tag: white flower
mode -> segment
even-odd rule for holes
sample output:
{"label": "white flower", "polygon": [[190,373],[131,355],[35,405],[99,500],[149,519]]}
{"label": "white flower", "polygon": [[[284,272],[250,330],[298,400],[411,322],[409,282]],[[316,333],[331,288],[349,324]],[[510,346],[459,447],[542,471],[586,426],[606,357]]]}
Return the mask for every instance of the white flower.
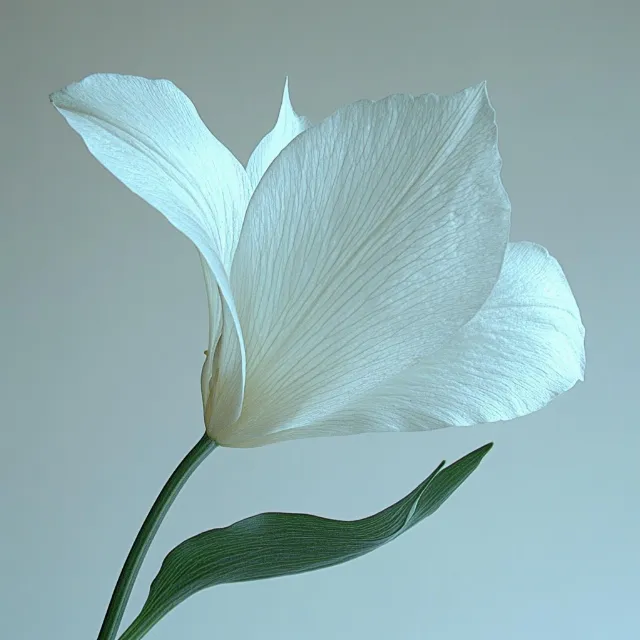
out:
{"label": "white flower", "polygon": [[252,154],[246,169],[206,128],[189,99],[170,82],[126,76],[95,74],[52,95],[54,104],[100,162],[193,241],[202,255],[210,307],[209,349],[201,378],[207,431],[214,440],[226,446],[255,446],[296,437],[351,434],[368,431],[406,431],[510,419],[536,410],[583,378],[584,331],[576,303],[559,265],[542,247],[528,243],[508,244],[510,205],[501,181],[495,117],[483,84],[448,97],[394,95],[376,102],[362,101],[342,108],[315,127],[293,112],[286,87],[277,123]]}

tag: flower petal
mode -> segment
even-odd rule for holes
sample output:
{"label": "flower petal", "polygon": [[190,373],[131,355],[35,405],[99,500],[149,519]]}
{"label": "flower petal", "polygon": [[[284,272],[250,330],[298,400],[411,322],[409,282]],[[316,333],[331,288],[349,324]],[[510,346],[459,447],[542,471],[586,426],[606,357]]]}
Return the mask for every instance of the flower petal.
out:
{"label": "flower petal", "polygon": [[241,164],[210,132],[201,120],[193,104],[178,88],[169,81],[111,74],[96,74],[54,93],[51,97],[53,104],[80,135],[93,155],[110,171],[133,191],[164,214],[170,222],[191,239],[205,256],[213,249],[226,269],[230,267],[250,193],[247,176]]}
{"label": "flower petal", "polygon": [[585,365],[584,330],[577,305],[561,268],[543,247],[532,243],[522,242],[508,245],[502,272],[493,292],[478,314],[456,334],[449,343],[422,362],[411,367],[380,387],[358,398],[343,410],[298,433],[275,433],[270,439],[274,441],[289,437],[335,435],[375,431],[415,431],[450,426],[468,426],[473,424],[512,419],[540,409],[557,395],[566,391],[583,378]]}
{"label": "flower petal", "polygon": [[204,258],[201,258],[209,312],[209,332],[208,347],[201,374],[201,388],[203,404],[203,408],[205,415],[209,409],[209,400],[217,375],[217,348],[222,330],[224,314],[220,294],[216,285],[215,278]]}
{"label": "flower petal", "polygon": [[281,106],[276,124],[272,130],[262,139],[251,155],[247,164],[247,172],[252,190],[256,187],[266,170],[280,152],[298,135],[310,126],[307,119],[296,114],[291,104],[287,79],[285,84]]}
{"label": "flower petal", "polygon": [[[201,120],[193,104],[178,88],[169,81],[111,74],[95,74],[52,94],[51,100],[73,129],[80,134],[91,153],[110,171],[133,191],[161,212],[177,228],[193,241],[204,258],[226,304],[229,317],[235,331],[241,370],[245,369],[243,340],[228,280],[228,275],[250,193],[249,181],[243,166],[210,132]],[[219,307],[216,289],[209,283],[208,289],[211,314]],[[241,386],[236,392],[236,404],[241,405]],[[211,324],[215,329],[219,319],[212,316]],[[212,339],[217,340],[212,329]]]}
{"label": "flower petal", "polygon": [[[227,401],[216,402],[215,421],[207,424],[210,435],[224,446],[253,446],[284,437],[297,437],[345,407],[359,395],[377,387],[441,346],[479,311],[497,281],[509,236],[509,203],[501,182],[494,113],[483,84],[449,97],[396,95],[377,102],[358,101],[293,139],[270,166],[251,199],[232,268],[232,286],[245,337],[248,358],[246,393],[242,413],[235,425],[225,407]],[[240,373],[229,360],[215,391],[224,399]],[[231,352],[223,329],[222,350]]]}

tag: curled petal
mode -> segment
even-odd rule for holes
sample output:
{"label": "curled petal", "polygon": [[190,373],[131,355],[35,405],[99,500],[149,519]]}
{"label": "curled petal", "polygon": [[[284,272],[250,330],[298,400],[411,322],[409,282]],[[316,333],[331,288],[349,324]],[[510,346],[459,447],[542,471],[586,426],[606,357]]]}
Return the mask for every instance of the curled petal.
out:
{"label": "curled petal", "polygon": [[[204,258],[211,313],[211,351],[217,342],[220,329],[221,307],[217,298],[219,290],[225,302],[226,313],[233,332],[241,372],[245,369],[243,339],[228,279],[228,275],[250,193],[249,181],[242,165],[207,129],[190,100],[170,81],[111,74],[95,74],[52,94],[51,101],[71,126],[81,135],[89,150],[102,164],[134,192],[160,211],[177,228],[192,240]],[[242,403],[242,375],[234,394],[237,407]]]}

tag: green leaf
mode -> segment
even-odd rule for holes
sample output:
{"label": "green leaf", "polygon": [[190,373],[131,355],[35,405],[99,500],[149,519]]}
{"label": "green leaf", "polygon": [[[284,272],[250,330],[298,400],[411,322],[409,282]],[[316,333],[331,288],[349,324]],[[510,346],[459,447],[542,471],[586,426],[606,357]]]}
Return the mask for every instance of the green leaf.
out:
{"label": "green leaf", "polygon": [[168,554],[150,588],[149,596],[140,613],[119,640],[136,640],[142,637],[166,614],[190,596],[203,589],[220,584],[254,580],[305,572],[332,566],[361,556],[392,540],[437,510],[477,467],[491,447],[491,443],[481,447],[445,468],[443,461],[429,477],[404,498],[377,514],[356,521],[340,521],[306,514],[284,513],[265,513],[253,516],[226,527],[210,530],[185,540]]}

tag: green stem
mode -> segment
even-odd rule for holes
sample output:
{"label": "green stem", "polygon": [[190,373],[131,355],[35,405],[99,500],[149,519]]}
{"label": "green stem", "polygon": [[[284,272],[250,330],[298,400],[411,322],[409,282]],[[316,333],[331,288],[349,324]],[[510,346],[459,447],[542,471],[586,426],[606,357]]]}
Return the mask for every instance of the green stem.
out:
{"label": "green stem", "polygon": [[136,578],[145,556],[156,533],[167,512],[178,494],[192,473],[207,456],[218,445],[205,434],[187,454],[173,472],[156,499],[139,531],[123,566],[110,601],[105,617],[98,636],[98,640],[114,640],[119,627]]}

